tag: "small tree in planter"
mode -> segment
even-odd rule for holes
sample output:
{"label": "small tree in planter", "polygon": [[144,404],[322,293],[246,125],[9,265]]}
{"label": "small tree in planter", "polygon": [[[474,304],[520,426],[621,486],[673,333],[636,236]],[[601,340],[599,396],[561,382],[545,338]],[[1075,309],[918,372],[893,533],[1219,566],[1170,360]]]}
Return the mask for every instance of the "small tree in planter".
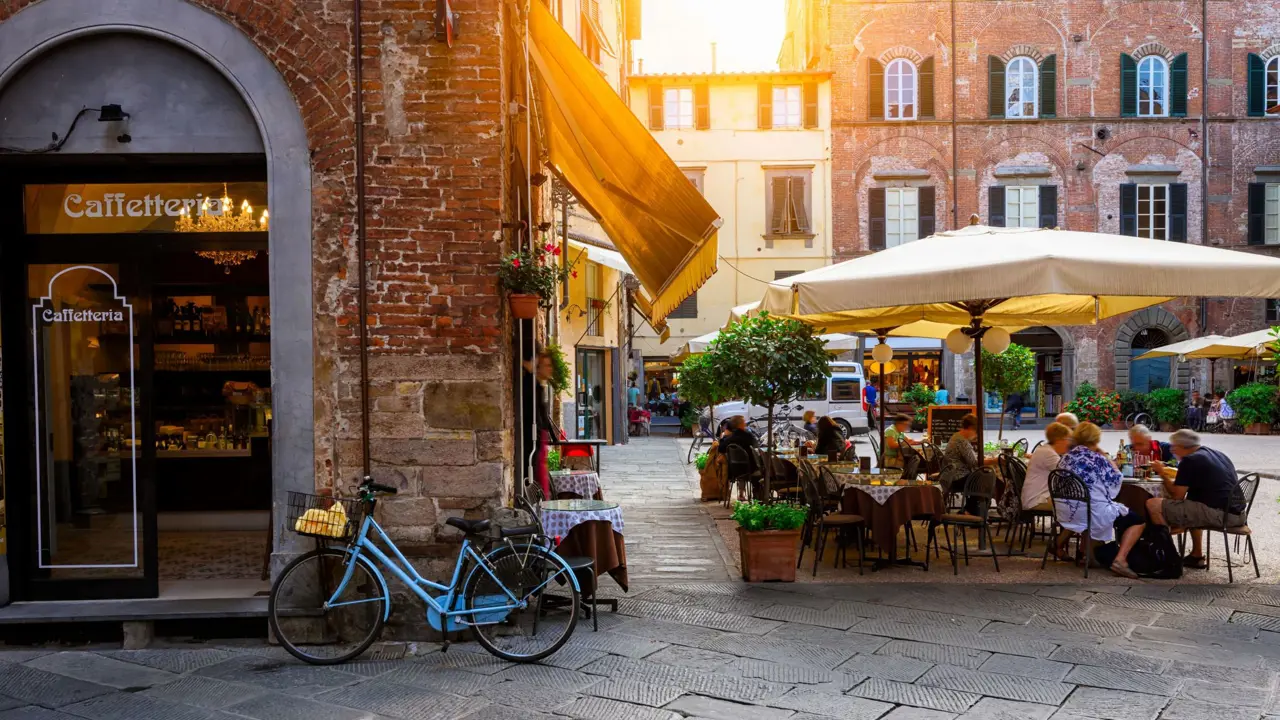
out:
{"label": "small tree in planter", "polygon": [[557,288],[569,278],[578,276],[572,266],[562,267],[559,260],[560,247],[544,242],[541,246],[535,245],[532,250],[523,250],[509,254],[503,258],[498,270],[499,285],[508,292],[510,305],[514,316],[519,319],[534,319],[539,307],[550,307],[557,293]]}
{"label": "small tree in planter", "polygon": [[1003,353],[995,354],[983,350],[983,385],[985,390],[996,394],[1001,398],[1002,408],[998,438],[1002,438],[1004,418],[1003,404],[1008,395],[1023,392],[1030,388],[1034,376],[1035,366],[1035,354],[1028,348],[1012,342]]}
{"label": "small tree in planter", "polygon": [[764,503],[754,501],[743,503],[736,503],[731,518],[738,523],[742,575],[747,582],[777,581],[794,582],[796,573],[796,552],[800,538],[800,532],[809,511],[805,506],[782,503]]}
{"label": "small tree in planter", "polygon": [[1100,426],[1116,421],[1120,411],[1120,402],[1118,392],[1101,390],[1087,381],[1077,386],[1075,398],[1065,406],[1064,411],[1075,414],[1081,422],[1088,421]]}
{"label": "small tree in planter", "polygon": [[690,402],[691,406],[696,408],[707,407],[710,419],[709,427],[715,429],[714,406],[727,400],[732,396],[724,385],[709,354],[697,354],[686,358],[679,368],[679,392],[681,397]]}
{"label": "small tree in planter", "polygon": [[1159,424],[1161,430],[1168,431],[1175,429],[1181,425],[1185,419],[1186,411],[1186,399],[1184,391],[1176,388],[1158,388],[1147,394],[1146,405],[1153,420]]}
{"label": "small tree in planter", "polygon": [[[830,375],[829,357],[825,350],[825,343],[810,327],[795,320],[776,318],[763,311],[757,316],[740,321],[721,333],[706,354],[723,387],[731,397],[739,397],[750,404],[767,408],[768,428],[767,446],[774,447],[773,428],[775,406],[791,402],[798,397],[822,393],[825,381]],[[767,463],[764,477],[766,498],[770,496],[772,471]]]}
{"label": "small tree in planter", "polygon": [[1238,420],[1250,434],[1270,434],[1270,427],[1277,414],[1277,386],[1256,381],[1237,388],[1227,395],[1227,402],[1235,412]]}
{"label": "small tree in planter", "polygon": [[923,383],[916,383],[903,394],[903,400],[912,406],[914,415],[913,422],[913,429],[919,429],[924,427],[927,421],[928,407],[935,405],[936,393]]}
{"label": "small tree in planter", "polygon": [[1147,394],[1137,391],[1129,390],[1119,394],[1120,404],[1120,416],[1121,420],[1116,423],[1117,427],[1124,424],[1129,417],[1141,413],[1150,413],[1147,402],[1148,398]]}

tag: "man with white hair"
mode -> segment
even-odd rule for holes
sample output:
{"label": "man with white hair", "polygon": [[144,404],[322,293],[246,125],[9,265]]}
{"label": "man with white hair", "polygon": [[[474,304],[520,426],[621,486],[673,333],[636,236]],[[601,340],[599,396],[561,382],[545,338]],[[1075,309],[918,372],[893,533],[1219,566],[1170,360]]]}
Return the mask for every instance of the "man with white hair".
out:
{"label": "man with white hair", "polygon": [[[1219,451],[1202,446],[1199,434],[1189,429],[1181,429],[1170,435],[1171,454],[1179,460],[1176,472],[1159,461],[1152,462],[1152,466],[1163,480],[1165,493],[1169,498],[1152,498],[1146,502],[1150,522],[1175,528],[1215,527],[1222,523],[1227,509],[1226,527],[1243,526],[1244,505],[1231,495],[1239,482],[1237,472],[1229,458]],[[1183,559],[1185,567],[1202,569],[1208,566],[1203,554],[1201,530],[1192,530],[1193,550]]]}
{"label": "man with white hair", "polygon": [[1128,431],[1133,457],[1132,462],[1135,467],[1141,467],[1150,465],[1152,461],[1169,462],[1173,457],[1170,444],[1159,442],[1154,439],[1150,430],[1144,424],[1134,424]]}
{"label": "man with white hair", "polygon": [[1079,425],[1078,417],[1074,414],[1069,412],[1065,412],[1056,416],[1055,421],[1073,430]]}

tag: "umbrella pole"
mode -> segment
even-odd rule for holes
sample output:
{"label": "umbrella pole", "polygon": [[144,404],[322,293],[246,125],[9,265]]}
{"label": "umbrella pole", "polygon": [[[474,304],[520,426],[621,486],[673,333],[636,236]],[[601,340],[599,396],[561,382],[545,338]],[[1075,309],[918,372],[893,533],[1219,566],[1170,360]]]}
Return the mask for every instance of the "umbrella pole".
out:
{"label": "umbrella pole", "polygon": [[879,387],[878,406],[879,418],[878,425],[880,454],[876,459],[878,469],[883,467],[883,460],[885,448],[885,407],[886,403],[884,369],[884,363],[878,361],[879,371]]}
{"label": "umbrella pole", "polygon": [[983,390],[982,372],[983,368],[982,361],[982,343],[981,336],[974,337],[976,399],[977,433],[977,449],[979,457],[984,457],[985,396]]}

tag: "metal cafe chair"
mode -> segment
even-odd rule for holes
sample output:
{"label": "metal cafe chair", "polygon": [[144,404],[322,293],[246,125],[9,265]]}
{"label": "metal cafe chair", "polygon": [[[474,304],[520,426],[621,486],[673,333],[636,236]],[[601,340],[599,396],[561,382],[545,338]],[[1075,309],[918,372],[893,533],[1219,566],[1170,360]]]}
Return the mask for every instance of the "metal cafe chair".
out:
{"label": "metal cafe chair", "polygon": [[967,528],[973,528],[977,530],[980,543],[985,537],[996,571],[999,572],[998,555],[991,537],[989,518],[991,504],[995,497],[996,483],[996,475],[986,468],[973,471],[966,479],[964,485],[963,496],[965,507],[974,507],[975,513],[965,511],[944,514],[930,528],[929,538],[926,544],[926,562],[929,545],[933,544],[936,549],[938,542],[936,531],[938,525],[943,526],[944,532],[947,536],[954,574],[958,575],[958,556],[950,529],[954,528],[957,532],[955,539],[962,541],[965,566],[969,565],[969,555],[967,541]]}
{"label": "metal cafe chair", "polygon": [[[1246,548],[1255,570],[1255,576],[1260,578],[1260,572],[1252,540],[1252,534],[1248,524],[1248,519],[1260,482],[1260,474],[1250,473],[1241,477],[1231,492],[1230,498],[1220,523],[1205,526],[1182,528],[1183,532],[1180,537],[1180,555],[1185,548],[1186,531],[1201,530],[1205,532],[1205,549],[1206,569],[1208,569],[1213,532],[1222,533],[1224,553],[1228,569],[1229,581],[1234,583],[1229,536],[1236,536],[1237,546],[1241,537],[1245,538]],[[1228,527],[1229,507],[1244,505],[1246,510],[1240,515],[1243,525]]]}
{"label": "metal cafe chair", "polygon": [[[819,483],[810,477],[803,485],[805,498],[809,508],[809,528],[814,546],[815,559],[812,573],[815,577],[825,549],[827,535],[831,530],[852,532],[856,538],[859,554],[858,564],[859,574],[863,574],[863,562],[865,558],[863,532],[866,526],[865,519],[860,515],[839,511],[828,514]],[[836,555],[833,559],[833,566],[842,559],[847,568],[847,544],[845,540],[838,540]],[[802,542],[800,556],[797,562],[797,569],[803,560],[804,548],[805,543]]]}
{"label": "metal cafe chair", "polygon": [[[1042,561],[1042,571],[1046,566],[1049,553],[1058,546],[1057,539],[1061,533],[1068,533],[1077,539],[1077,549],[1082,547],[1085,560],[1084,575],[1087,579],[1092,561],[1092,522],[1091,499],[1087,488],[1081,479],[1073,473],[1064,469],[1054,469],[1049,476],[1049,488],[1052,501],[1055,510],[1049,538]],[[1084,535],[1064,529],[1059,522],[1058,514],[1063,508],[1062,503],[1077,503],[1071,514],[1078,514],[1083,507],[1086,526]],[[1069,545],[1070,537],[1062,544],[1064,548]]]}

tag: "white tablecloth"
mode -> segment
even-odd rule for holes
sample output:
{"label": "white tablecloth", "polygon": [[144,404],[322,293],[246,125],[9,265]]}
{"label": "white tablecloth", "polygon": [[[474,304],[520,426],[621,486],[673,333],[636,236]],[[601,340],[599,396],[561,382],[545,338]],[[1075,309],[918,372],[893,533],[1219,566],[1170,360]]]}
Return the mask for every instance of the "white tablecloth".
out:
{"label": "white tablecloth", "polygon": [[1158,498],[1167,497],[1165,493],[1163,483],[1159,481],[1143,481],[1137,482],[1125,481],[1124,486],[1134,486],[1140,488],[1148,493],[1154,498]]}
{"label": "white tablecloth", "polygon": [[568,473],[551,473],[550,478],[553,496],[562,493],[573,493],[583,498],[590,499],[595,497],[596,493],[600,491],[599,478],[598,474],[593,471],[572,471]]}
{"label": "white tablecloth", "polygon": [[884,505],[893,494],[910,487],[920,487],[921,485],[917,483],[910,485],[901,486],[893,485],[879,485],[881,486],[854,484],[850,483],[845,487],[852,487],[869,495],[877,504]]}
{"label": "white tablecloth", "polygon": [[601,520],[610,522],[615,532],[623,534],[624,526],[622,513],[620,507],[607,510],[573,511],[559,511],[542,508],[541,513],[541,518],[544,534],[553,538],[559,537],[563,540],[575,526],[588,521]]}

